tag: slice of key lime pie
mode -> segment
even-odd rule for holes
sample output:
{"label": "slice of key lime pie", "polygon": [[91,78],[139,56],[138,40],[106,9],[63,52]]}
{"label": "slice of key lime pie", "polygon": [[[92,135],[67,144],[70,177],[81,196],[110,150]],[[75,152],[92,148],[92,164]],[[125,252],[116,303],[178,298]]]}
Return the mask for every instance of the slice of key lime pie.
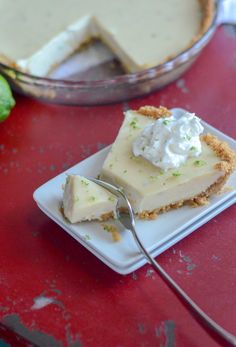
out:
{"label": "slice of key lime pie", "polygon": [[125,118],[118,135],[104,163],[101,173],[101,179],[122,187],[127,195],[135,211],[140,218],[149,219],[155,218],[158,213],[187,204],[198,206],[207,203],[209,196],[218,193],[236,166],[236,158],[235,154],[228,145],[210,134],[204,134],[200,119],[193,114],[186,112],[180,112],[177,117],[172,116],[170,111],[163,107],[157,108],[150,106],[145,106],[136,111],[129,110],[125,114]]}

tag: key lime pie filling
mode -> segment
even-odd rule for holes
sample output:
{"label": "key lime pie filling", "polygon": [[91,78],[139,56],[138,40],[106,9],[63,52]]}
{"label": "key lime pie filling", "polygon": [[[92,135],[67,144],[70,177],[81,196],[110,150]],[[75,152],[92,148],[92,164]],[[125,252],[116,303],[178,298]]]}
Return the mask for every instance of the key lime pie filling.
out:
{"label": "key lime pie filling", "polygon": [[68,175],[66,181],[64,188],[62,209],[64,215],[69,222],[74,223],[81,222],[87,220],[99,220],[104,221],[110,218],[114,218],[116,214],[116,208],[117,198],[112,194],[108,191],[104,189],[90,180],[86,178],[79,175]]}
{"label": "key lime pie filling", "polygon": [[[219,192],[236,167],[236,154],[227,144],[211,134],[206,134],[200,120],[195,114],[183,111],[173,116],[167,108],[163,107],[144,106],[138,109],[125,112],[124,119],[117,136],[104,162],[99,177],[103,180],[122,188],[127,195],[137,216],[142,219],[155,219],[161,213],[184,205],[199,206],[208,203],[211,196]],[[69,221],[75,223],[80,221],[97,219],[102,220],[115,217],[117,198],[108,191],[83,177],[76,175],[70,175],[67,179],[64,191],[63,200],[64,214]]]}
{"label": "key lime pie filling", "polygon": [[27,73],[38,76],[48,76],[52,70],[85,44],[93,39],[99,39],[108,46],[128,72],[135,72],[158,65],[177,55],[193,44],[209,27],[214,16],[215,6],[213,0],[153,0],[133,2],[124,0],[116,1],[102,0],[98,1],[92,0],[81,1],[71,0],[30,0],[19,0],[15,1],[1,0],[0,5],[0,10],[3,14],[0,24],[0,61]]}

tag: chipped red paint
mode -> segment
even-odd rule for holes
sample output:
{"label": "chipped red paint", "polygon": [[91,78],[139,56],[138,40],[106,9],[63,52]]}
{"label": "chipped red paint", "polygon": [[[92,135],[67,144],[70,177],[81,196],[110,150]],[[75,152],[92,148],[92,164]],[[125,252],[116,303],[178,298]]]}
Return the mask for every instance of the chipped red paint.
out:
{"label": "chipped red paint", "polygon": [[[0,232],[0,321],[12,331],[42,346],[81,346],[85,347],[104,346],[124,347],[151,346],[203,346],[214,347],[220,345],[192,317],[183,305],[148,265],[130,275],[122,276],[113,272],[68,235],[37,208],[32,198],[33,191],[41,184],[113,141],[122,120],[122,110],[128,106],[134,108],[146,104],[173,106],[181,106],[197,113],[205,120],[232,137],[236,137],[236,37],[228,33],[226,28],[221,28],[193,66],[178,82],[148,96],[125,103],[98,107],[71,107],[47,105],[33,100],[18,96],[16,106],[11,115],[0,127],[0,193],[1,197]],[[157,258],[161,264],[199,305],[228,330],[236,334],[236,306],[235,297],[236,275],[235,271],[236,255],[235,249],[236,239],[236,207],[232,206],[185,239]],[[31,309],[35,302],[41,296],[52,299],[50,303],[40,309]],[[16,343],[15,334],[0,330],[0,335],[14,346],[24,346]]]}

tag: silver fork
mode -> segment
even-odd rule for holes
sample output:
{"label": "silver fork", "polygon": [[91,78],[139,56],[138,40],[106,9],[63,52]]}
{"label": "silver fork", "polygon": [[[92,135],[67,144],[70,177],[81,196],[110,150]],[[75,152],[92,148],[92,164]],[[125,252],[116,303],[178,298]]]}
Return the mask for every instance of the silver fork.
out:
{"label": "silver fork", "polygon": [[235,336],[227,331],[206,314],[183,290],[166,272],[156,261],[149,253],[145,247],[137,234],[135,226],[135,218],[133,210],[131,205],[127,197],[123,191],[119,188],[111,184],[101,180],[91,178],[89,179],[113,193],[114,194],[123,202],[122,206],[126,207],[128,213],[124,213],[118,209],[119,203],[117,205],[117,216],[119,221],[125,228],[131,232],[141,252],[143,253],[154,269],[165,281],[173,290],[184,302],[191,310],[199,320],[203,324],[219,337],[225,342],[232,346],[236,346],[236,336]]}

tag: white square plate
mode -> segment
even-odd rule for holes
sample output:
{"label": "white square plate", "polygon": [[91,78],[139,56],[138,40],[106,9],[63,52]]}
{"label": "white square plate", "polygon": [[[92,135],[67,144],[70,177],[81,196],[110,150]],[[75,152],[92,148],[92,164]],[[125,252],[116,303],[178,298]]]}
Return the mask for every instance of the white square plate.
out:
{"label": "white square plate", "polygon": [[[67,174],[79,174],[86,177],[96,177],[99,173],[110,147],[107,147],[52,179],[37,189],[34,193],[34,199],[42,211],[58,224],[74,238],[83,245],[108,266],[115,271],[122,274],[127,274],[139,268],[147,262],[137,248],[136,244],[132,237],[131,233],[127,231],[123,231],[119,242],[114,242],[110,233],[104,231],[101,222],[86,222],[75,224],[71,224],[65,221],[59,210],[62,199],[62,186],[65,182]],[[209,205],[195,208],[186,206],[179,209],[170,211],[160,215],[155,221],[145,221],[137,220],[137,231],[147,249],[152,252],[152,256],[156,256],[179,241],[231,205],[236,202],[236,172],[230,178],[227,184],[232,188],[231,190],[213,197]],[[203,121],[205,132],[209,132],[226,142],[236,151],[236,141],[217,130]],[[177,113],[181,109],[173,109],[172,112]]]}

